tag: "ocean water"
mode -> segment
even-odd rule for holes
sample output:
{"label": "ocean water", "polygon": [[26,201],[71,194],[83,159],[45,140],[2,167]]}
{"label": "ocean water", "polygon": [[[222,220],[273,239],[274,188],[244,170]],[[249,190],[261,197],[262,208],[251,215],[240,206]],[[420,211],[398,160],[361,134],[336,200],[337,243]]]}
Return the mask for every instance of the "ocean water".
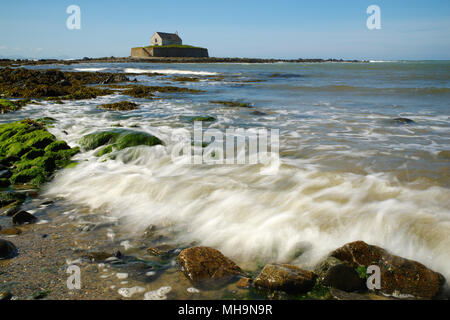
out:
{"label": "ocean water", "polygon": [[[130,148],[117,152],[114,159],[94,157],[94,151],[80,153],[76,158],[81,163],[74,168],[62,170],[44,189],[47,195],[62,197],[73,204],[89,208],[93,214],[100,212],[117,219],[122,234],[139,237],[150,224],[168,229],[180,246],[197,244],[215,247],[244,267],[250,269],[267,262],[287,262],[310,269],[334,249],[350,241],[361,240],[383,247],[398,255],[419,261],[450,278],[450,61],[392,61],[392,62],[299,64],[289,63],[263,64],[146,64],[142,63],[54,65],[33,67],[81,71],[134,72],[139,83],[145,85],[175,85],[204,90],[204,93],[162,95],[155,100],[135,99],[116,94],[91,100],[71,101],[59,106],[50,102],[28,106],[17,112],[0,116],[0,122],[48,116],[58,120],[51,132],[74,147],[83,135],[117,125],[154,134],[164,141],[164,146]],[[193,124],[185,121],[185,116],[212,115],[217,121],[203,124],[204,129],[255,128],[279,129],[280,153],[279,161],[262,164],[230,165],[193,165],[171,159],[177,133],[193,133]],[[101,104],[131,99],[140,104],[140,109],[124,112],[107,111],[96,108]],[[210,103],[211,99],[250,102],[255,108],[233,108]],[[172,84],[172,76],[200,77],[200,82]],[[412,119],[414,124],[401,124],[392,120],[399,117]],[[147,71],[164,75],[147,77]],[[256,110],[264,114],[251,114]]]}

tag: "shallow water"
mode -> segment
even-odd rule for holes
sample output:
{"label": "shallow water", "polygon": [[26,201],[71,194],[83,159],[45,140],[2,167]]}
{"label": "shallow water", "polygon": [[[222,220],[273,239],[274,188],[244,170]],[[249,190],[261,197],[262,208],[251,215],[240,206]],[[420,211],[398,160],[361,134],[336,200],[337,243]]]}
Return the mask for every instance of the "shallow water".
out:
{"label": "shallow water", "polygon": [[[105,111],[97,108],[99,104],[120,101],[127,98],[118,94],[82,101],[71,101],[61,105],[44,102],[1,117],[1,123],[23,118],[49,116],[58,120],[51,132],[74,147],[83,135],[117,125],[151,133],[161,138],[166,146],[129,148],[116,153],[115,160],[94,157],[94,151],[77,154],[80,164],[74,168],[62,170],[45,188],[46,195],[62,197],[94,214],[102,214],[117,219],[121,238],[139,237],[149,225],[165,227],[179,246],[198,244],[215,247],[247,269],[255,269],[268,261],[288,262],[311,268],[332,250],[350,241],[361,240],[383,247],[401,256],[417,260],[450,278],[450,185],[449,172],[450,130],[450,62],[411,62],[401,61],[357,64],[337,63],[309,64],[93,64],[66,66],[39,66],[34,68],[59,68],[65,70],[145,73],[156,72],[164,76],[135,76],[142,85],[171,85],[171,76],[200,76],[199,82],[174,85],[204,90],[206,93],[163,96],[156,100],[132,99],[141,105],[137,110],[125,112]],[[264,165],[191,165],[171,159],[176,134],[193,132],[193,126],[183,118],[192,115],[213,115],[217,122],[203,124],[204,128],[272,128],[280,130],[280,161]],[[238,100],[251,103],[255,108],[234,108],[211,104],[209,100]],[[408,125],[392,122],[396,117],[408,117],[416,122]],[[251,115],[254,110],[262,111],[264,115]]]}

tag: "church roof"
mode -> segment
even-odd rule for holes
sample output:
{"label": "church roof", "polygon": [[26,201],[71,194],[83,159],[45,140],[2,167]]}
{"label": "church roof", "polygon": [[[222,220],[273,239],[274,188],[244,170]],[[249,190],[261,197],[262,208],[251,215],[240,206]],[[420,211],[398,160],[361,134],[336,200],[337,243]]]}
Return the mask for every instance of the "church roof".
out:
{"label": "church roof", "polygon": [[156,32],[162,39],[174,41],[181,41],[181,39],[177,34],[173,33]]}

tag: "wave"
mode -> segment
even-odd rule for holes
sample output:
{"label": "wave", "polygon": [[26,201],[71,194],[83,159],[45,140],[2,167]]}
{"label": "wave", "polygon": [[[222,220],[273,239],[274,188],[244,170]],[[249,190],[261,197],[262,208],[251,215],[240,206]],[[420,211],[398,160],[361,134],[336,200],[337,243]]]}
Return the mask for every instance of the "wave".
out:
{"label": "wave", "polygon": [[300,91],[317,92],[352,92],[369,93],[392,94],[433,94],[437,95],[442,94],[450,94],[450,88],[429,87],[425,88],[413,88],[409,87],[401,88],[403,87],[382,88],[366,87],[343,85],[315,86],[295,86],[288,84],[269,84],[268,87],[275,89]]}
{"label": "wave", "polygon": [[107,70],[107,68],[74,68],[75,71],[92,72],[97,72]]}
{"label": "wave", "polygon": [[150,69],[129,68],[128,68],[125,68],[124,71],[126,73],[154,73],[169,74],[173,74],[194,75],[217,75],[220,74],[216,72],[198,71],[187,70],[167,69],[154,69],[150,70]]}
{"label": "wave", "polygon": [[396,254],[419,261],[450,278],[450,202],[450,190],[438,187],[419,190],[395,182],[387,175],[361,175],[338,172],[321,172],[319,168],[311,167],[300,169],[282,165],[278,174],[271,176],[260,175],[261,166],[191,166],[170,160],[170,145],[153,147],[138,147],[118,152],[115,160],[90,159],[81,162],[76,168],[61,171],[46,190],[48,195],[64,197],[76,204],[88,205],[93,211],[99,209],[119,219],[123,228],[131,234],[142,234],[148,225],[166,226],[171,230],[178,244],[185,245],[196,243],[217,248],[243,265],[275,261],[288,262],[310,267],[322,259],[331,251],[348,242],[359,240],[384,247]]}

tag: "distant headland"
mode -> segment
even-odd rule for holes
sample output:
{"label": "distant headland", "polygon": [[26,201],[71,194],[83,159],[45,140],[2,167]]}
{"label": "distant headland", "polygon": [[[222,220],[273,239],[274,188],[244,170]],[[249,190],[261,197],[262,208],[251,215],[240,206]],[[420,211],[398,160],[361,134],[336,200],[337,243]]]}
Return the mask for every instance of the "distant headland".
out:
{"label": "distant headland", "polygon": [[0,66],[4,67],[9,66],[13,67],[17,66],[36,65],[61,64],[66,65],[85,63],[126,63],[130,62],[139,63],[325,63],[329,62],[346,63],[359,63],[370,62],[367,60],[355,60],[333,59],[305,59],[301,58],[297,59],[272,59],[250,58],[239,58],[235,57],[231,58],[209,57],[200,58],[190,57],[153,57],[143,58],[121,57],[115,57],[107,57],[91,58],[87,57],[80,59],[72,59],[68,60],[52,59],[0,59]]}

